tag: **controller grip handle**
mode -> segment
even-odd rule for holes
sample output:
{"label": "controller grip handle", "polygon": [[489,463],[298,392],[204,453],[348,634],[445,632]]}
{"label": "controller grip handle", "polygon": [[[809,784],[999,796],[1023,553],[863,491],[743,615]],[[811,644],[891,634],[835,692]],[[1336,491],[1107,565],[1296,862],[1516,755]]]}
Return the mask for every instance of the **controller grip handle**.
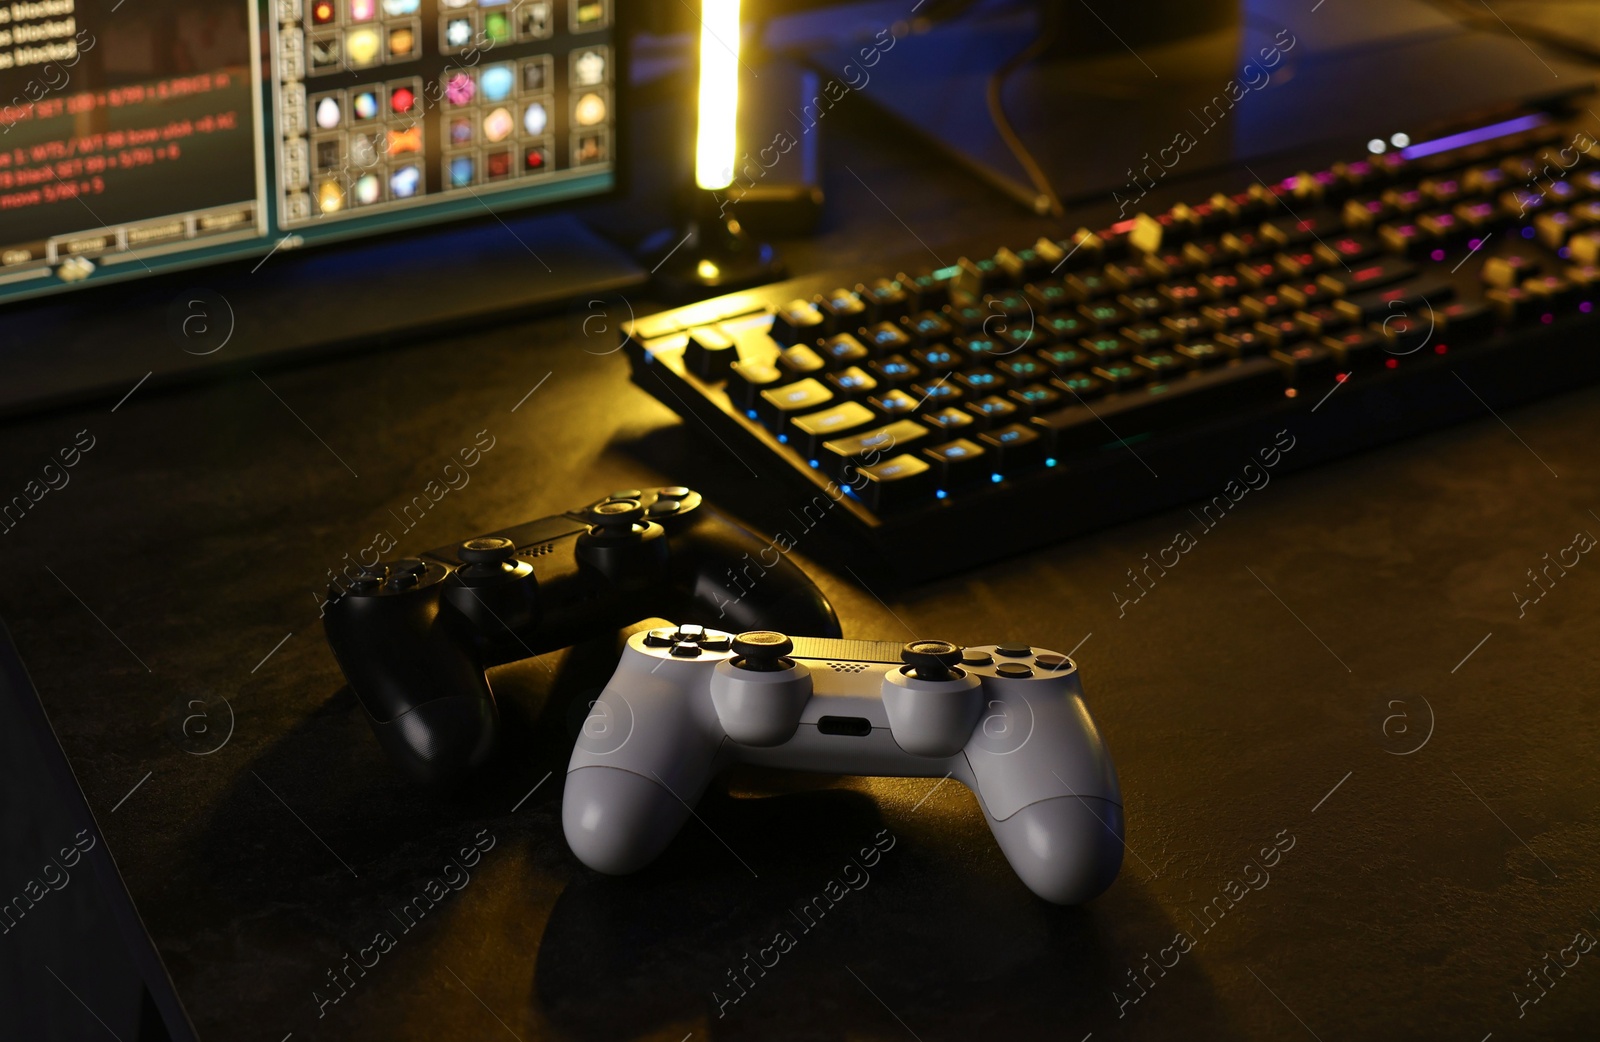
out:
{"label": "controller grip handle", "polygon": [[1120,870],[1124,848],[1124,814],[1120,805],[1104,799],[1068,795],[1032,803],[1003,820],[996,820],[983,810],[997,842],[1018,877],[1040,898],[1060,905],[1079,905],[1094,899],[1111,885]]}
{"label": "controller grip handle", "polygon": [[323,620],[329,644],[380,745],[393,764],[417,784],[446,791],[462,783],[493,754],[498,732],[498,713],[481,663],[463,626],[431,596],[395,598],[346,598],[330,607]]}
{"label": "controller grip handle", "polygon": [[[562,811],[564,836],[571,850],[587,867],[606,874],[623,875],[637,871],[655,860],[679,832],[690,813],[690,804],[674,795],[665,785],[630,770],[606,766],[594,765],[575,768],[566,777]],[[684,794],[685,799],[698,799],[700,793]]]}
{"label": "controller grip handle", "polygon": [[680,580],[692,597],[711,613],[706,620],[734,633],[765,628],[802,636],[839,637],[842,633],[836,611],[823,593],[775,541],[765,541],[712,510],[702,506],[689,526],[675,533],[675,566],[680,569]]}

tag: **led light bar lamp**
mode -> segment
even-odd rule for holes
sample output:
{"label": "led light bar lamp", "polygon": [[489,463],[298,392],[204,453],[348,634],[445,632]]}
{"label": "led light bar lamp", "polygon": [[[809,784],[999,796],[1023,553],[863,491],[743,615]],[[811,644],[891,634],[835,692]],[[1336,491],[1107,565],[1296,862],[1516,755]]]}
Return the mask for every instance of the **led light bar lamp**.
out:
{"label": "led light bar lamp", "polygon": [[708,290],[732,290],[774,280],[782,276],[783,267],[772,246],[754,241],[739,224],[729,193],[739,164],[737,127],[738,123],[741,28],[741,0],[704,0],[701,9],[698,111],[696,150],[696,185],[691,195],[686,232],[673,240],[680,244],[661,264],[655,275],[664,288],[675,294],[702,295]]}

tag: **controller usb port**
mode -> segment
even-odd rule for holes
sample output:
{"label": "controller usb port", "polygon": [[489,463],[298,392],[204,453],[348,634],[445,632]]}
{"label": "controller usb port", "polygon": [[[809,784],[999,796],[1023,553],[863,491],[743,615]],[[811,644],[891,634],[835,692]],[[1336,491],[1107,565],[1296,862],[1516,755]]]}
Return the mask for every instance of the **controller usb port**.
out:
{"label": "controller usb port", "polygon": [[864,718],[855,717],[823,716],[817,722],[818,731],[823,734],[862,737],[870,735],[872,728],[870,721]]}

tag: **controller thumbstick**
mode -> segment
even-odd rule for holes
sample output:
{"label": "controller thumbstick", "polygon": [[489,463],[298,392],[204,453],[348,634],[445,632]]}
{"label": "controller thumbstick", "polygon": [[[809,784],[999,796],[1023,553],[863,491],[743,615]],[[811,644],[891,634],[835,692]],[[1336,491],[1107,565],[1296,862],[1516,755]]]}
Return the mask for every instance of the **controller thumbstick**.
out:
{"label": "controller thumbstick", "polygon": [[631,537],[634,533],[635,526],[645,518],[645,509],[637,498],[614,498],[593,506],[588,512],[591,527],[589,535],[605,540]]}
{"label": "controller thumbstick", "polygon": [[956,679],[955,667],[962,662],[964,649],[949,642],[937,640],[920,640],[906,644],[901,653],[903,662],[907,665],[918,679],[929,681],[946,681]]}
{"label": "controller thumbstick", "polygon": [[793,641],[784,634],[772,631],[751,631],[739,635],[732,640],[733,665],[737,668],[754,672],[775,672],[790,668],[786,658],[794,649]]}
{"label": "controller thumbstick", "polygon": [[482,537],[469,540],[461,544],[457,552],[458,559],[465,565],[489,568],[512,561],[516,555],[516,544],[508,539],[500,537]]}

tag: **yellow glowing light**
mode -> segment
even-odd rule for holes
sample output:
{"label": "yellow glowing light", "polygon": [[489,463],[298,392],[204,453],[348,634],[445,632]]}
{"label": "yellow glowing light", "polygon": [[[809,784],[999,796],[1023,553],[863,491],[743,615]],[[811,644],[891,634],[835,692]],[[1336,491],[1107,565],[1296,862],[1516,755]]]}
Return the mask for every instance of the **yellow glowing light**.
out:
{"label": "yellow glowing light", "polygon": [[720,268],[712,261],[703,259],[699,263],[697,269],[699,276],[704,280],[708,282],[713,282],[720,277]]}
{"label": "yellow glowing light", "polygon": [[698,186],[706,190],[726,189],[733,181],[736,158],[736,127],[738,110],[740,27],[740,0],[704,0],[701,13],[700,72],[696,174]]}

